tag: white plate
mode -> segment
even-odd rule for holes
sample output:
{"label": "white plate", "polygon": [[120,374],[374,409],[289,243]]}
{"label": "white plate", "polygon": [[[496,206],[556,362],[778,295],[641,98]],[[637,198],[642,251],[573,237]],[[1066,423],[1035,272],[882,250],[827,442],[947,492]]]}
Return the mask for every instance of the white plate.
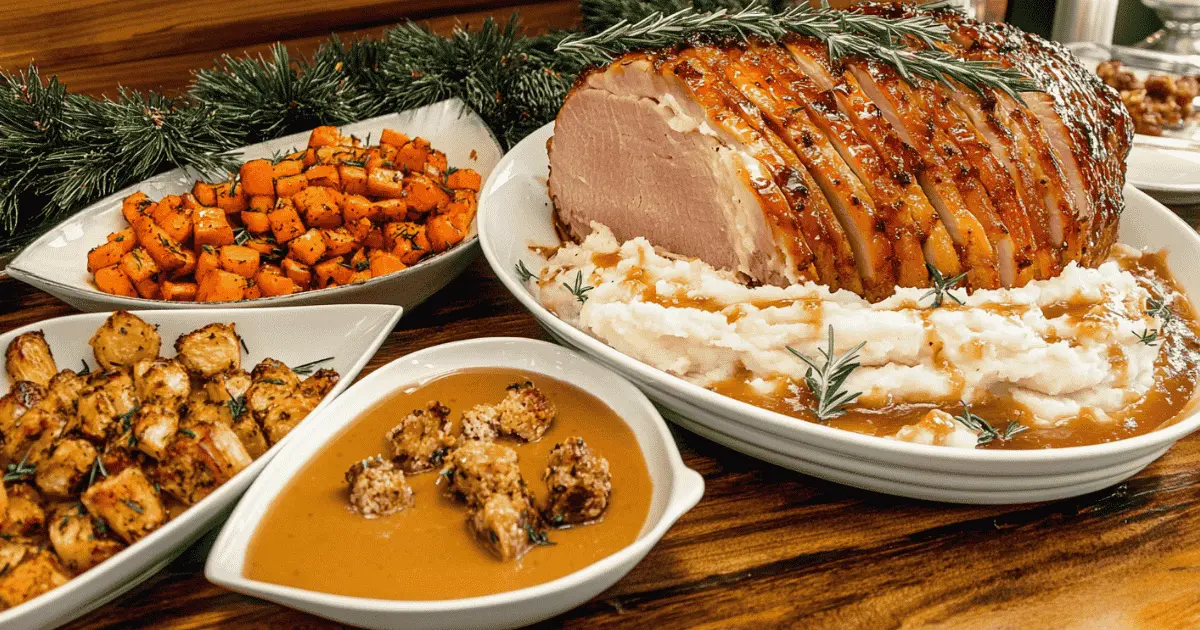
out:
{"label": "white plate", "polygon": [[[484,187],[480,203],[481,243],[485,257],[505,285],[555,339],[579,349],[626,376],[656,402],[669,410],[667,418],[708,438],[742,452],[791,469],[849,485],[908,497],[966,503],[1020,503],[1069,497],[1100,489],[1133,475],[1167,450],[1174,442],[1200,427],[1200,415],[1193,415],[1166,428],[1119,442],[1082,447],[1017,451],[968,450],[913,444],[853,433],[792,418],[717,394],[634,360],[557,318],[533,299],[514,270],[519,259],[536,273],[545,263],[528,249],[529,244],[552,244],[557,242],[546,187],[548,164],[545,145],[552,132],[552,123],[532,134],[508,153]],[[1200,290],[1200,236],[1172,212],[1132,186],[1125,187],[1126,209],[1121,221],[1121,243],[1169,252],[1169,261],[1186,291],[1196,297]]]}
{"label": "white plate", "polygon": [[[175,338],[212,322],[234,322],[249,351],[243,354],[243,366],[249,368],[268,356],[293,366],[331,356],[335,359],[320,365],[336,370],[341,376],[339,382],[307,419],[270,450],[208,496],[153,533],[61,587],[14,608],[0,612],[0,628],[28,629],[53,627],[68,622],[112,598],[153,574],[220,520],[275,454],[294,440],[294,435],[312,424],[324,408],[351,383],[396,325],[403,309],[384,305],[344,305],[265,309],[240,309],[181,311],[139,311],[134,313],[160,329],[163,356],[171,356]],[[84,359],[95,369],[96,364],[87,340],[108,316],[107,312],[68,316],[40,322],[0,335],[0,348],[5,348],[15,336],[33,330],[43,330],[59,369],[80,369]],[[11,384],[6,374],[0,373],[0,391],[8,392]]]}
{"label": "white plate", "polygon": [[[574,352],[545,342],[523,339],[490,338],[451,343],[429,348],[396,360],[370,374],[332,404],[261,475],[241,501],[219,535],[206,563],[205,576],[215,584],[344,623],[369,628],[508,628],[532,624],[574,608],[602,592],[630,571],[649,551],[679,517],[695,505],[703,495],[704,483],[701,475],[685,467],[667,426],[648,399],[622,378]],[[649,514],[637,539],[629,546],[574,573],[540,585],[493,595],[453,600],[425,601],[398,601],[334,595],[252,580],[243,576],[246,548],[271,503],[294,475],[332,439],[379,400],[406,386],[440,374],[476,367],[514,368],[566,381],[607,402],[633,431],[654,485]]]}
{"label": "white plate", "polygon": [[[108,234],[127,227],[120,210],[123,197],[141,190],[153,199],[190,192],[196,176],[177,169],[156,176],[103,199],[67,219],[23,249],[6,267],[12,277],[37,287],[83,311],[110,311],[116,309],[199,309],[358,303],[394,304],[410,309],[450,282],[470,264],[477,252],[477,230],[475,221],[463,242],[443,253],[425,259],[410,268],[358,284],[257,299],[222,303],[176,302],[109,295],[97,289],[86,269],[86,255],[92,248],[105,242]],[[410,111],[382,116],[341,127],[341,133],[377,139],[385,127],[428,139],[434,147],[446,153],[449,165],[476,170],[486,179],[503,153],[484,122],[459,100],[448,100]],[[240,151],[242,159],[270,158],[275,154],[307,146],[309,131],[250,146]]]}

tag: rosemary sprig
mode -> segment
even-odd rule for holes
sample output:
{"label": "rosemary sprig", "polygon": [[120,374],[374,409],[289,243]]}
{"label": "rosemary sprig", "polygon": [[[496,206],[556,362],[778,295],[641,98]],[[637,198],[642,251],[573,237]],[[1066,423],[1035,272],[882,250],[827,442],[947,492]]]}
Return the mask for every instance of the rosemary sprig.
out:
{"label": "rosemary sprig", "polygon": [[934,298],[929,307],[936,309],[941,307],[945,298],[948,297],[960,305],[964,302],[950,291],[968,274],[965,272],[948,279],[935,267],[926,262],[933,288],[920,297],[921,301],[931,296]]}
{"label": "rosemary sprig", "polygon": [[819,364],[788,345],[787,350],[809,366],[805,376],[805,384],[816,399],[818,404],[811,409],[816,415],[819,422],[825,423],[829,420],[844,415],[844,407],[852,403],[860,396],[861,392],[848,392],[842,389],[845,379],[861,365],[858,361],[858,352],[864,347],[866,342],[861,343],[841,356],[835,354],[834,330],[831,324],[828,328],[828,347],[819,350],[824,360],[823,364]]}
{"label": "rosemary sprig", "polygon": [[1157,345],[1159,340],[1159,332],[1156,330],[1150,330],[1148,328],[1141,333],[1134,333],[1140,343],[1153,347]]}
{"label": "rosemary sprig", "polygon": [[582,270],[578,270],[575,279],[574,286],[565,282],[561,284],[575,296],[578,301],[582,304],[586,303],[588,297],[586,293],[594,289],[594,287],[583,285],[583,279]]}
{"label": "rosemary sprig", "polygon": [[76,374],[81,376],[85,375],[89,375],[91,373],[91,369],[85,359],[81,359],[82,369]]}
{"label": "rosemary sprig", "polygon": [[317,365],[333,360],[336,357],[330,356],[293,367],[292,370],[295,374],[302,375],[308,375],[313,373]]}
{"label": "rosemary sprig", "polygon": [[12,482],[23,481],[33,477],[36,473],[36,465],[27,463],[29,455],[28,451],[21,461],[15,464],[11,463],[7,465],[3,480],[6,482]]}
{"label": "rosemary sprig", "polygon": [[91,487],[96,477],[98,471],[105,479],[109,476],[101,460],[100,456],[97,455],[90,470],[87,485],[87,487]]}
{"label": "rosemary sprig", "polygon": [[516,272],[518,275],[522,282],[527,282],[536,277],[534,273],[528,269],[523,260],[518,260],[518,262],[515,266]]}
{"label": "rosemary sprig", "polygon": [[1146,314],[1158,318],[1163,326],[1172,321],[1174,314],[1170,308],[1169,303],[1166,299],[1160,299],[1148,298],[1146,302],[1147,309]]}
{"label": "rosemary sprig", "polygon": [[226,403],[233,419],[235,420],[242,416],[246,409],[244,395],[236,397],[231,397]]}
{"label": "rosemary sprig", "polygon": [[532,524],[525,524],[524,527],[529,542],[536,546],[551,546],[557,544],[548,539],[547,533],[544,531],[538,531]]}
{"label": "rosemary sprig", "polygon": [[1010,440],[1016,435],[1030,428],[1015,421],[1010,421],[1002,431],[998,431],[986,420],[970,411],[970,405],[963,401],[963,413],[954,417],[970,429],[979,432],[977,445],[983,445],[998,439],[1002,441]]}

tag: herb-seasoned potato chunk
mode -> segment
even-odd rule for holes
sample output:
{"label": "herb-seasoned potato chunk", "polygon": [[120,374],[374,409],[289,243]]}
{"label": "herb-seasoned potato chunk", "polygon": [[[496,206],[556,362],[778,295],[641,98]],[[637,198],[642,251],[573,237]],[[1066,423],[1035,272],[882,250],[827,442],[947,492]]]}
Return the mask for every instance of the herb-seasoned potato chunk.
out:
{"label": "herb-seasoned potato chunk", "polygon": [[48,404],[39,404],[22,415],[11,427],[3,431],[4,441],[0,453],[11,462],[24,461],[32,465],[36,465],[47,457],[56,442],[64,435],[74,428],[76,417],[67,415]]}
{"label": "herb-seasoned potato chunk", "polygon": [[186,504],[191,505],[207,496],[219,486],[252,463],[251,458],[236,433],[230,428],[222,424],[208,424],[195,426],[180,430],[165,454],[154,469],[154,477],[162,489]]}
{"label": "herb-seasoned potato chunk", "polygon": [[58,371],[50,349],[41,330],[21,334],[11,341],[6,351],[6,369],[11,381],[29,381],[45,387]]}
{"label": "herb-seasoned potato chunk", "polygon": [[368,519],[395,513],[413,505],[413,492],[406,479],[404,473],[391,462],[377,456],[354,463],[345,475],[349,486],[349,500],[352,510]]}
{"label": "herb-seasoned potato chunk", "polygon": [[77,412],[78,400],[82,393],[87,388],[87,379],[70,370],[63,370],[50,379],[47,389],[46,396],[51,399],[56,406],[65,413],[73,414]]}
{"label": "herb-seasoned potato chunk", "polygon": [[608,505],[611,489],[611,476],[607,460],[593,453],[581,437],[571,437],[559,443],[551,450],[543,477],[549,491],[546,507],[544,511],[546,521],[556,526],[583,524],[594,521],[602,517]]}
{"label": "herb-seasoned potato chunk", "polygon": [[103,520],[109,529],[124,541],[131,544],[159,528],[167,520],[167,514],[155,489],[139,467],[131,466],[102,480],[97,480],[83,493],[81,500],[89,512]]}
{"label": "herb-seasoned potato chunk", "polygon": [[45,494],[57,497],[69,497],[76,494],[97,460],[98,452],[91,443],[84,439],[70,438],[60,441],[54,448],[49,457],[37,466],[36,484]]}
{"label": "herb-seasoned potato chunk", "polygon": [[463,444],[452,452],[441,472],[439,483],[444,482],[446,493],[474,505],[480,504],[493,494],[516,494],[524,492],[525,483],[520,474],[517,452],[510,447],[490,442],[469,441]]}
{"label": "herb-seasoned potato chunk", "polygon": [[[3,452],[8,453],[7,443],[12,442],[21,432],[22,418],[45,398],[46,390],[35,383],[24,381],[14,382],[12,389],[0,399],[0,434],[3,438],[5,445]],[[20,449],[11,449],[15,451]]]}
{"label": "herb-seasoned potato chunk", "polygon": [[318,401],[324,398],[334,387],[340,379],[340,375],[336,371],[329,369],[320,369],[300,383],[299,388],[299,394],[306,397],[314,398]]}
{"label": "herb-seasoned potato chunk", "polygon": [[161,345],[161,339],[156,328],[134,315],[123,311],[117,311],[112,314],[94,334],[89,342],[96,360],[104,370],[126,367],[131,367],[138,361],[144,359],[152,359],[158,356]]}
{"label": "herb-seasoned potato chunk", "polygon": [[106,536],[107,527],[90,515],[82,504],[64,505],[56,510],[50,519],[49,536],[52,545],[63,565],[73,572],[78,573],[85,571],[114,555],[126,546],[121,542]]}
{"label": "herb-seasoned potato chunk", "polygon": [[80,429],[85,436],[98,441],[104,441],[113,433],[123,432],[125,427],[117,427],[118,420],[130,417],[137,406],[137,402],[132,378],[124,372],[108,371],[91,374],[88,379],[88,385],[80,395],[77,406]]}
{"label": "herb-seasoned potato chunk", "polygon": [[270,444],[276,444],[286,436],[292,430],[315,408],[319,401],[308,397],[294,396],[283,400],[268,409],[262,422],[263,429]]}
{"label": "herb-seasoned potato chunk", "polygon": [[245,407],[259,420],[265,422],[267,413],[272,407],[295,396],[300,383],[299,379],[291,369],[280,361],[268,358],[259,363],[252,372],[252,383],[245,394]]}
{"label": "herb-seasoned potato chunk", "polygon": [[179,337],[175,343],[177,357],[189,371],[207,378],[226,371],[241,369],[241,338],[237,335],[235,325],[231,323],[227,324],[214,323]]}
{"label": "herb-seasoned potato chunk", "polygon": [[5,607],[16,606],[66,583],[71,577],[49,550],[36,549],[23,555],[22,559],[0,577],[0,603]]}
{"label": "herb-seasoned potato chunk", "polygon": [[510,561],[519,559],[536,544],[550,544],[540,526],[537,514],[527,496],[523,492],[515,495],[501,494],[493,494],[480,504],[471,508],[468,514],[467,522],[469,528],[480,542],[502,561]]}
{"label": "herb-seasoned potato chunk", "polygon": [[266,452],[269,446],[260,425],[250,414],[242,414],[232,422],[231,428],[241,441],[251,458],[256,459]]}
{"label": "herb-seasoned potato chunk", "polygon": [[455,442],[454,437],[450,435],[451,423],[448,418],[451,409],[442,405],[437,401],[431,401],[426,408],[414,410],[404,418],[386,436],[391,448],[393,462],[407,473],[419,473],[441,466],[446,455]]}
{"label": "herb-seasoned potato chunk", "polygon": [[155,358],[138,361],[133,367],[133,379],[136,393],[139,399],[144,402],[154,401],[176,406],[186,400],[191,390],[190,379],[187,371],[179,361],[172,359]]}
{"label": "herb-seasoned potato chunk", "polygon": [[0,524],[0,537],[13,538],[26,538],[36,536],[44,531],[45,521],[46,516],[41,504],[41,499],[35,488],[27,483],[16,483],[7,487],[7,509]]}
{"label": "herb-seasoned potato chunk", "polygon": [[133,440],[140,451],[153,458],[160,460],[164,458],[168,449],[175,437],[179,426],[179,417],[174,406],[151,402],[143,404],[134,415],[132,424]]}
{"label": "herb-seasoned potato chunk", "polygon": [[225,404],[234,399],[238,399],[244,396],[252,383],[252,376],[243,370],[238,369],[214,375],[205,382],[203,390],[210,402]]}

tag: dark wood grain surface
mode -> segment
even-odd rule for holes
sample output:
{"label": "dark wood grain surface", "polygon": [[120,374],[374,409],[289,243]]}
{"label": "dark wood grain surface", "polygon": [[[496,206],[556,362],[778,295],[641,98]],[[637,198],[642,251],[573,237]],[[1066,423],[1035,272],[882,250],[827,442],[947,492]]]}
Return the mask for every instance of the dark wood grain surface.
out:
{"label": "dark wood grain surface", "polygon": [[[1185,438],[1160,460],[1126,483],[1076,499],[1035,505],[996,507],[953,506],[896,498],[844,487],[770,466],[678,429],[674,431],[687,464],[705,475],[706,496],[627,577],[597,599],[547,623],[544,627],[716,628],[805,627],[916,628],[1198,628],[1200,622],[1200,437]],[[251,3],[217,0],[199,3],[222,10],[173,13],[165,3],[75,0],[0,9],[0,66],[9,67],[33,54],[84,92],[103,93],[118,84],[178,89],[187,83],[189,69],[208,63],[218,51],[261,50],[266,42],[282,37],[310,50],[326,29],[374,32],[402,16],[433,17],[436,28],[447,30],[457,19],[438,12],[466,11],[459,19],[476,21],[488,13],[504,15],[514,7],[505,2],[375,2],[344,0],[257,3],[245,20],[221,21]],[[159,574],[121,598],[72,624],[71,628],[327,628],[335,624],[213,586],[201,576],[211,533]],[[364,373],[408,352],[450,341],[496,335],[547,338],[480,259],[459,279],[403,318]],[[51,296],[8,279],[0,282],[0,331],[74,312]],[[569,26],[578,17],[574,1],[519,5],[527,24],[540,28]],[[1200,208],[1176,208],[1194,226],[1200,226]],[[137,8],[136,16],[118,20],[113,13],[126,4]],[[13,15],[38,12],[39,19],[59,20],[55,35],[35,17]],[[72,26],[94,19],[104,23],[70,31]]]}

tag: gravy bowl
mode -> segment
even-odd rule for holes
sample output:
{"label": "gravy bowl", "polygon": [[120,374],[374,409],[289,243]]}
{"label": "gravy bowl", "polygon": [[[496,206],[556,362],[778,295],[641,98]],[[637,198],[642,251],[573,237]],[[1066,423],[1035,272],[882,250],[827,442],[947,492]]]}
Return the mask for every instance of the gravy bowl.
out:
{"label": "gravy bowl", "polygon": [[[576,607],[601,593],[631,570],[663,536],[668,528],[699,501],[705,487],[701,475],[685,467],[665,422],[647,398],[625,380],[574,351],[544,342],[524,339],[490,338],[445,344],[410,354],[375,371],[322,411],[320,419],[308,423],[280,457],[275,458],[243,498],[221,532],[207,560],[205,576],[221,586],[340,622],[370,628],[510,628],[538,622]],[[397,391],[436,376],[471,368],[511,368],[564,381],[606,402],[632,432],[644,458],[653,486],[649,512],[635,541],[619,551],[566,576],[526,588],[478,597],[423,601],[377,599],[330,594],[253,580],[244,576],[249,545],[272,502],[313,457],[375,405]],[[322,562],[336,562],[336,558],[322,558]]]}

